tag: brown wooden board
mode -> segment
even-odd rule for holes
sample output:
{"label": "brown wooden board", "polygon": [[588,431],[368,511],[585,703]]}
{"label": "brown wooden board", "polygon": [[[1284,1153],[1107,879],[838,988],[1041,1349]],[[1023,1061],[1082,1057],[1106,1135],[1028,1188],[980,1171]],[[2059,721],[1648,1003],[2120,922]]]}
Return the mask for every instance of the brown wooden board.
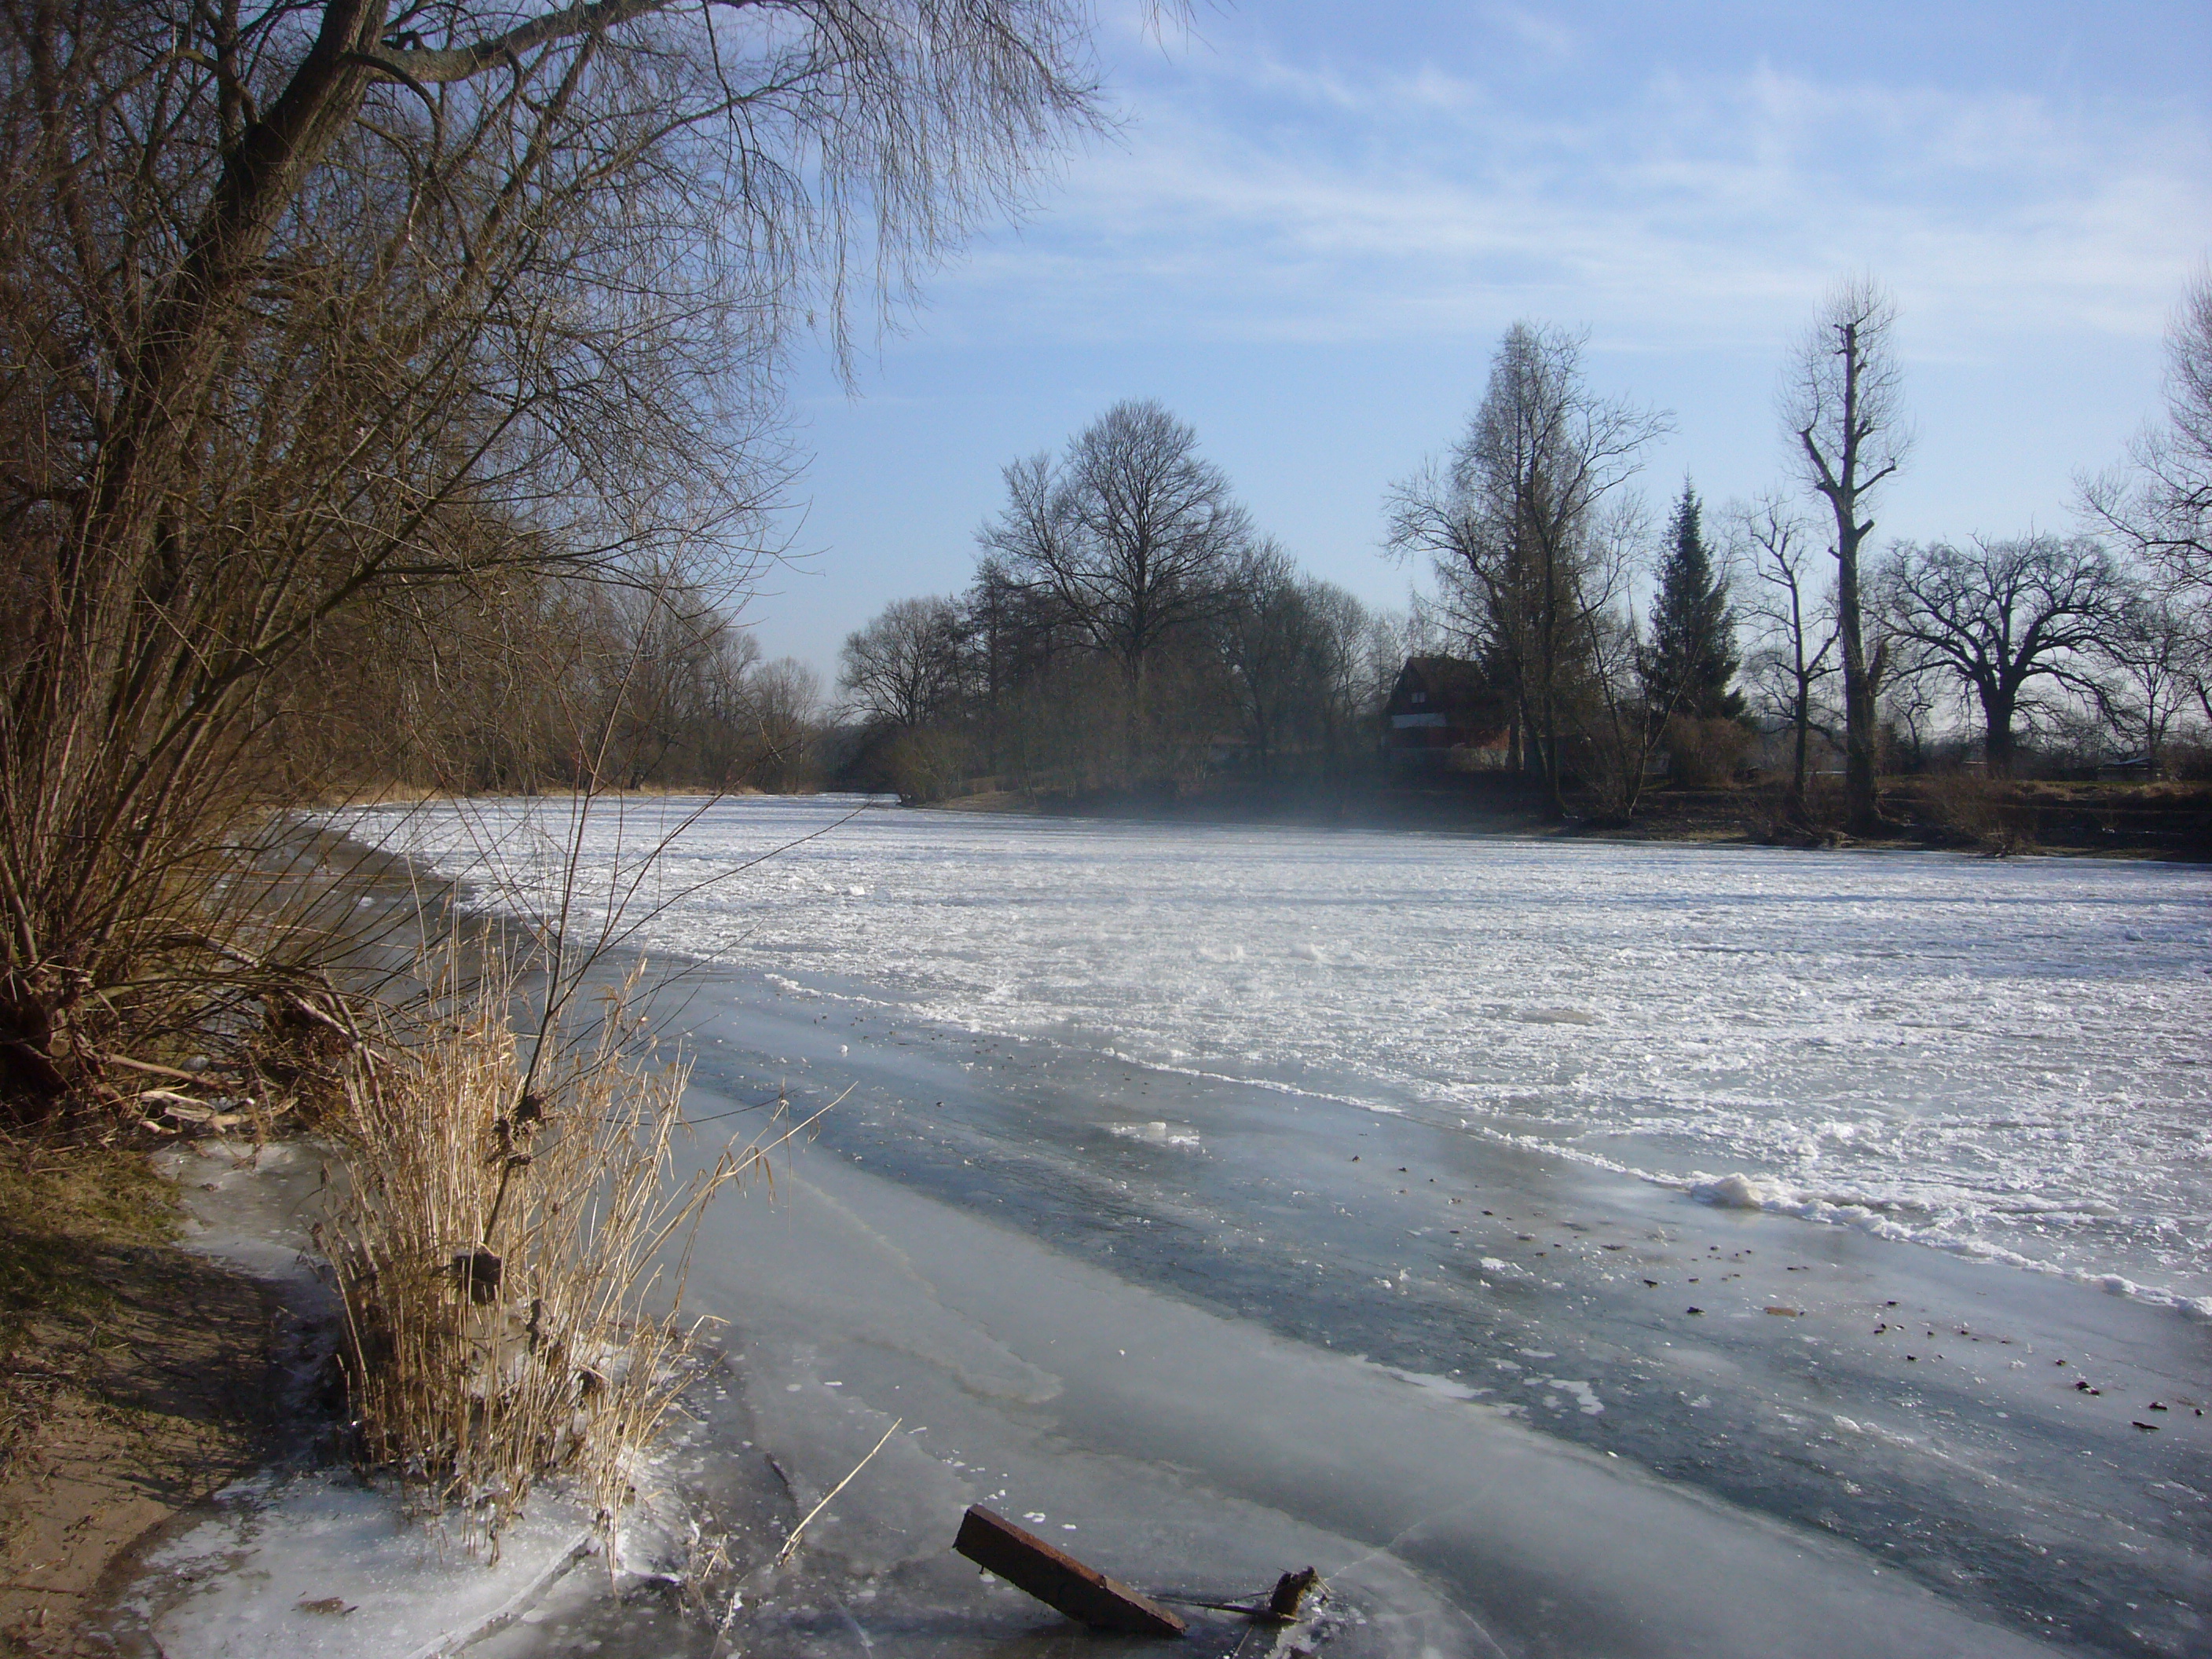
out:
{"label": "brown wooden board", "polygon": [[1050,1544],[978,1504],[966,1510],[954,1547],[959,1553],[1074,1620],[1095,1630],[1161,1637],[1181,1637],[1187,1630],[1186,1621],[1137,1591],[1081,1563]]}

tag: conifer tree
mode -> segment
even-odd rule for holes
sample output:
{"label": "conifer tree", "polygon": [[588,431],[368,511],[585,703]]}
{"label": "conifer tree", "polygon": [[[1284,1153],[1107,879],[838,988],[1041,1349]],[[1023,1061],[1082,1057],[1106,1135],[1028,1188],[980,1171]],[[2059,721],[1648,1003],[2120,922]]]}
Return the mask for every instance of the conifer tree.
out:
{"label": "conifer tree", "polygon": [[1671,713],[1698,719],[1735,718],[1744,710],[1744,696],[1730,687],[1740,664],[1735,637],[1734,615],[1725,581],[1717,574],[1702,534],[1701,505],[1687,479],[1670,519],[1668,552],[1660,571],[1660,586],[1653,615],[1653,639],[1642,669],[1646,696],[1655,714]]}

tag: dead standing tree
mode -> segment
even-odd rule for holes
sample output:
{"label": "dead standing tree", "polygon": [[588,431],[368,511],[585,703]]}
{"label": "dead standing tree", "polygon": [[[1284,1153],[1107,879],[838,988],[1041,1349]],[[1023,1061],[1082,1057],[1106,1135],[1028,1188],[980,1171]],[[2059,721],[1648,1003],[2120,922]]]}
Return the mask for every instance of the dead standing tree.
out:
{"label": "dead standing tree", "polygon": [[1867,651],[1861,586],[1862,549],[1875,524],[1863,515],[1872,492],[1900,467],[1910,441],[1899,410],[1901,379],[1891,343],[1895,307],[1869,278],[1838,284],[1791,362],[1783,391],[1783,416],[1807,483],[1826,503],[1834,519],[1838,617],[1844,684],[1847,828],[1855,835],[1876,834],[1883,826],[1875,791],[1879,733],[1878,690]]}
{"label": "dead standing tree", "polygon": [[854,292],[896,297],[974,224],[1016,204],[1036,155],[1096,115],[1075,0],[768,0],[681,8],[670,1],[299,0],[7,0],[0,5],[0,125],[12,166],[0,183],[0,348],[14,370],[0,388],[0,511],[10,532],[0,701],[0,1092],[36,1111],[100,1073],[102,1052],[198,1017],[177,991],[237,957],[205,906],[216,853],[253,822],[269,677],[352,607],[380,591],[524,568],[615,576],[671,546],[721,548],[736,574],[784,474],[773,378],[790,331],[817,317],[842,350]]}

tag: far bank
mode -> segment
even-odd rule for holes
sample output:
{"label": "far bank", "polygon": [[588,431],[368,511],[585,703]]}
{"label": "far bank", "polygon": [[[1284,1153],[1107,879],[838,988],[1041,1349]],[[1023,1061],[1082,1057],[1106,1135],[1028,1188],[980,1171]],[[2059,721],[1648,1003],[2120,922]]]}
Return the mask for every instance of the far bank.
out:
{"label": "far bank", "polygon": [[1881,799],[1896,833],[1875,838],[1851,838],[1835,827],[1842,814],[1817,792],[1802,817],[1790,814],[1779,784],[1701,789],[1655,782],[1626,819],[1601,815],[1593,803],[1571,796],[1565,817],[1551,811],[1540,790],[1508,778],[1440,772],[1397,778],[1364,776],[1288,782],[1220,781],[1114,787],[988,787],[910,804],[944,811],[1195,823],[1258,823],[1621,841],[1986,852],[2203,860],[2212,858],[2212,785],[1992,781],[1966,774],[1907,776],[1885,780]]}

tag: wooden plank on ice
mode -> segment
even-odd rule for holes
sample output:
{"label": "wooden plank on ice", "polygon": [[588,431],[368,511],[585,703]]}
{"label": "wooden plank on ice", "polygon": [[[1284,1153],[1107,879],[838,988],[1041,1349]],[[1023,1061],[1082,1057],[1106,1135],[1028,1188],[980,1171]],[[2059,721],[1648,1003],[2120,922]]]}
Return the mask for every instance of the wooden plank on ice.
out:
{"label": "wooden plank on ice", "polygon": [[958,1553],[1069,1617],[1095,1630],[1162,1637],[1181,1637],[1188,1628],[1184,1620],[1135,1590],[1079,1562],[1052,1545],[977,1504],[966,1510],[954,1546]]}

